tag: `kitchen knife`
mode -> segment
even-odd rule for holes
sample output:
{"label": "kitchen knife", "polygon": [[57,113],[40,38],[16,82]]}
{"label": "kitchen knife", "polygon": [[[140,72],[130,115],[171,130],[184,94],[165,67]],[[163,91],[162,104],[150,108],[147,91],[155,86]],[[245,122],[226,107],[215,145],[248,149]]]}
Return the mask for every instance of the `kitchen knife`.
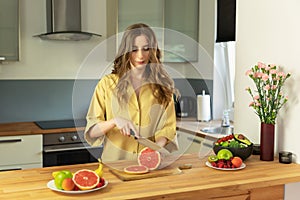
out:
{"label": "kitchen knife", "polygon": [[140,136],[139,138],[136,137],[134,132],[131,129],[130,131],[130,135],[132,135],[137,142],[142,145],[150,148],[156,151],[160,150],[163,148],[154,142],[146,138]]}

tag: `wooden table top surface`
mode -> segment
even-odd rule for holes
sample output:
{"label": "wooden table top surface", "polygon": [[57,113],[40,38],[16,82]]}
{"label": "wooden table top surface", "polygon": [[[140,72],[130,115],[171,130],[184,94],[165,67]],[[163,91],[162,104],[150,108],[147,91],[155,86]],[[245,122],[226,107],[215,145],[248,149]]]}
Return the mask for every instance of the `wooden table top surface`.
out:
{"label": "wooden table top surface", "polygon": [[[65,194],[53,191],[47,188],[47,183],[52,179],[51,172],[66,169],[74,172],[80,169],[96,169],[99,163],[94,163],[52,167],[0,172],[0,199],[11,199],[15,200],[32,199],[60,199],[60,200],[77,198],[88,199],[136,199],[153,197],[164,194],[166,195],[173,194],[187,193],[195,191],[232,190],[236,190],[256,188],[279,185],[300,181],[300,165],[296,164],[280,164],[277,159],[273,161],[260,161],[258,156],[253,155],[245,161],[246,167],[240,170],[230,171],[217,170],[210,168],[205,165],[207,158],[199,158],[197,154],[186,154],[164,169],[175,168],[183,164],[189,163],[194,166],[190,169],[182,170],[182,174],[163,176],[131,181],[122,181],[109,171],[109,167],[104,166],[104,177],[108,182],[107,187],[97,191],[83,194]],[[128,166],[129,162],[124,161],[112,163],[105,163],[110,167],[113,165],[121,167]]]}

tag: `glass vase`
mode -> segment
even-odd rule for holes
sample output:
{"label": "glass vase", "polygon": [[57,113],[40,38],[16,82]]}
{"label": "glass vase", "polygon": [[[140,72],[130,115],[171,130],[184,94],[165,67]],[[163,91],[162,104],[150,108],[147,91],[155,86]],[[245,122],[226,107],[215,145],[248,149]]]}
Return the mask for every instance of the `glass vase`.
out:
{"label": "glass vase", "polygon": [[274,159],[274,134],[275,128],[274,130],[275,125],[273,124],[271,124],[261,123],[260,142],[260,160],[265,161],[273,161]]}

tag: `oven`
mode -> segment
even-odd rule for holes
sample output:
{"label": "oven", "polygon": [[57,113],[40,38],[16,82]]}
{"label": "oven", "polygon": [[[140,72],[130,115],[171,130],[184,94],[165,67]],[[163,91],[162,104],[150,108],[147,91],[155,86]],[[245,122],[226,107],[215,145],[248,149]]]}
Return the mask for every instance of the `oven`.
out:
{"label": "oven", "polygon": [[[102,146],[98,147],[91,147],[83,138],[83,131],[74,131],[70,132],[51,133],[43,134],[43,167],[56,166],[65,165],[80,164],[94,162],[98,162],[98,158],[102,155]],[[76,126],[71,120],[60,120],[58,121],[49,121],[37,122],[35,123],[43,129],[67,128],[67,127],[71,128]]]}

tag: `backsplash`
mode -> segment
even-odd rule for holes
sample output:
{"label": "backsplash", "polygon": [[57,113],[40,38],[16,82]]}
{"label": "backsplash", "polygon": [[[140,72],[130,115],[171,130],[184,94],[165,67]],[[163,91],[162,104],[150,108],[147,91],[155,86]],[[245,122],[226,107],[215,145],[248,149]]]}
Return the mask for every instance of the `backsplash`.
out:
{"label": "backsplash", "polygon": [[[73,119],[72,100],[74,82],[78,88],[79,87],[80,94],[76,93],[76,109],[75,118],[85,118],[91,97],[98,80],[72,80],[0,80],[0,92],[1,96],[0,101],[0,123],[19,122],[33,121],[52,120]],[[213,80],[189,79],[174,79],[175,85],[179,90],[182,96],[193,96],[196,100],[196,94],[201,94],[203,89],[212,96],[213,86]]]}

